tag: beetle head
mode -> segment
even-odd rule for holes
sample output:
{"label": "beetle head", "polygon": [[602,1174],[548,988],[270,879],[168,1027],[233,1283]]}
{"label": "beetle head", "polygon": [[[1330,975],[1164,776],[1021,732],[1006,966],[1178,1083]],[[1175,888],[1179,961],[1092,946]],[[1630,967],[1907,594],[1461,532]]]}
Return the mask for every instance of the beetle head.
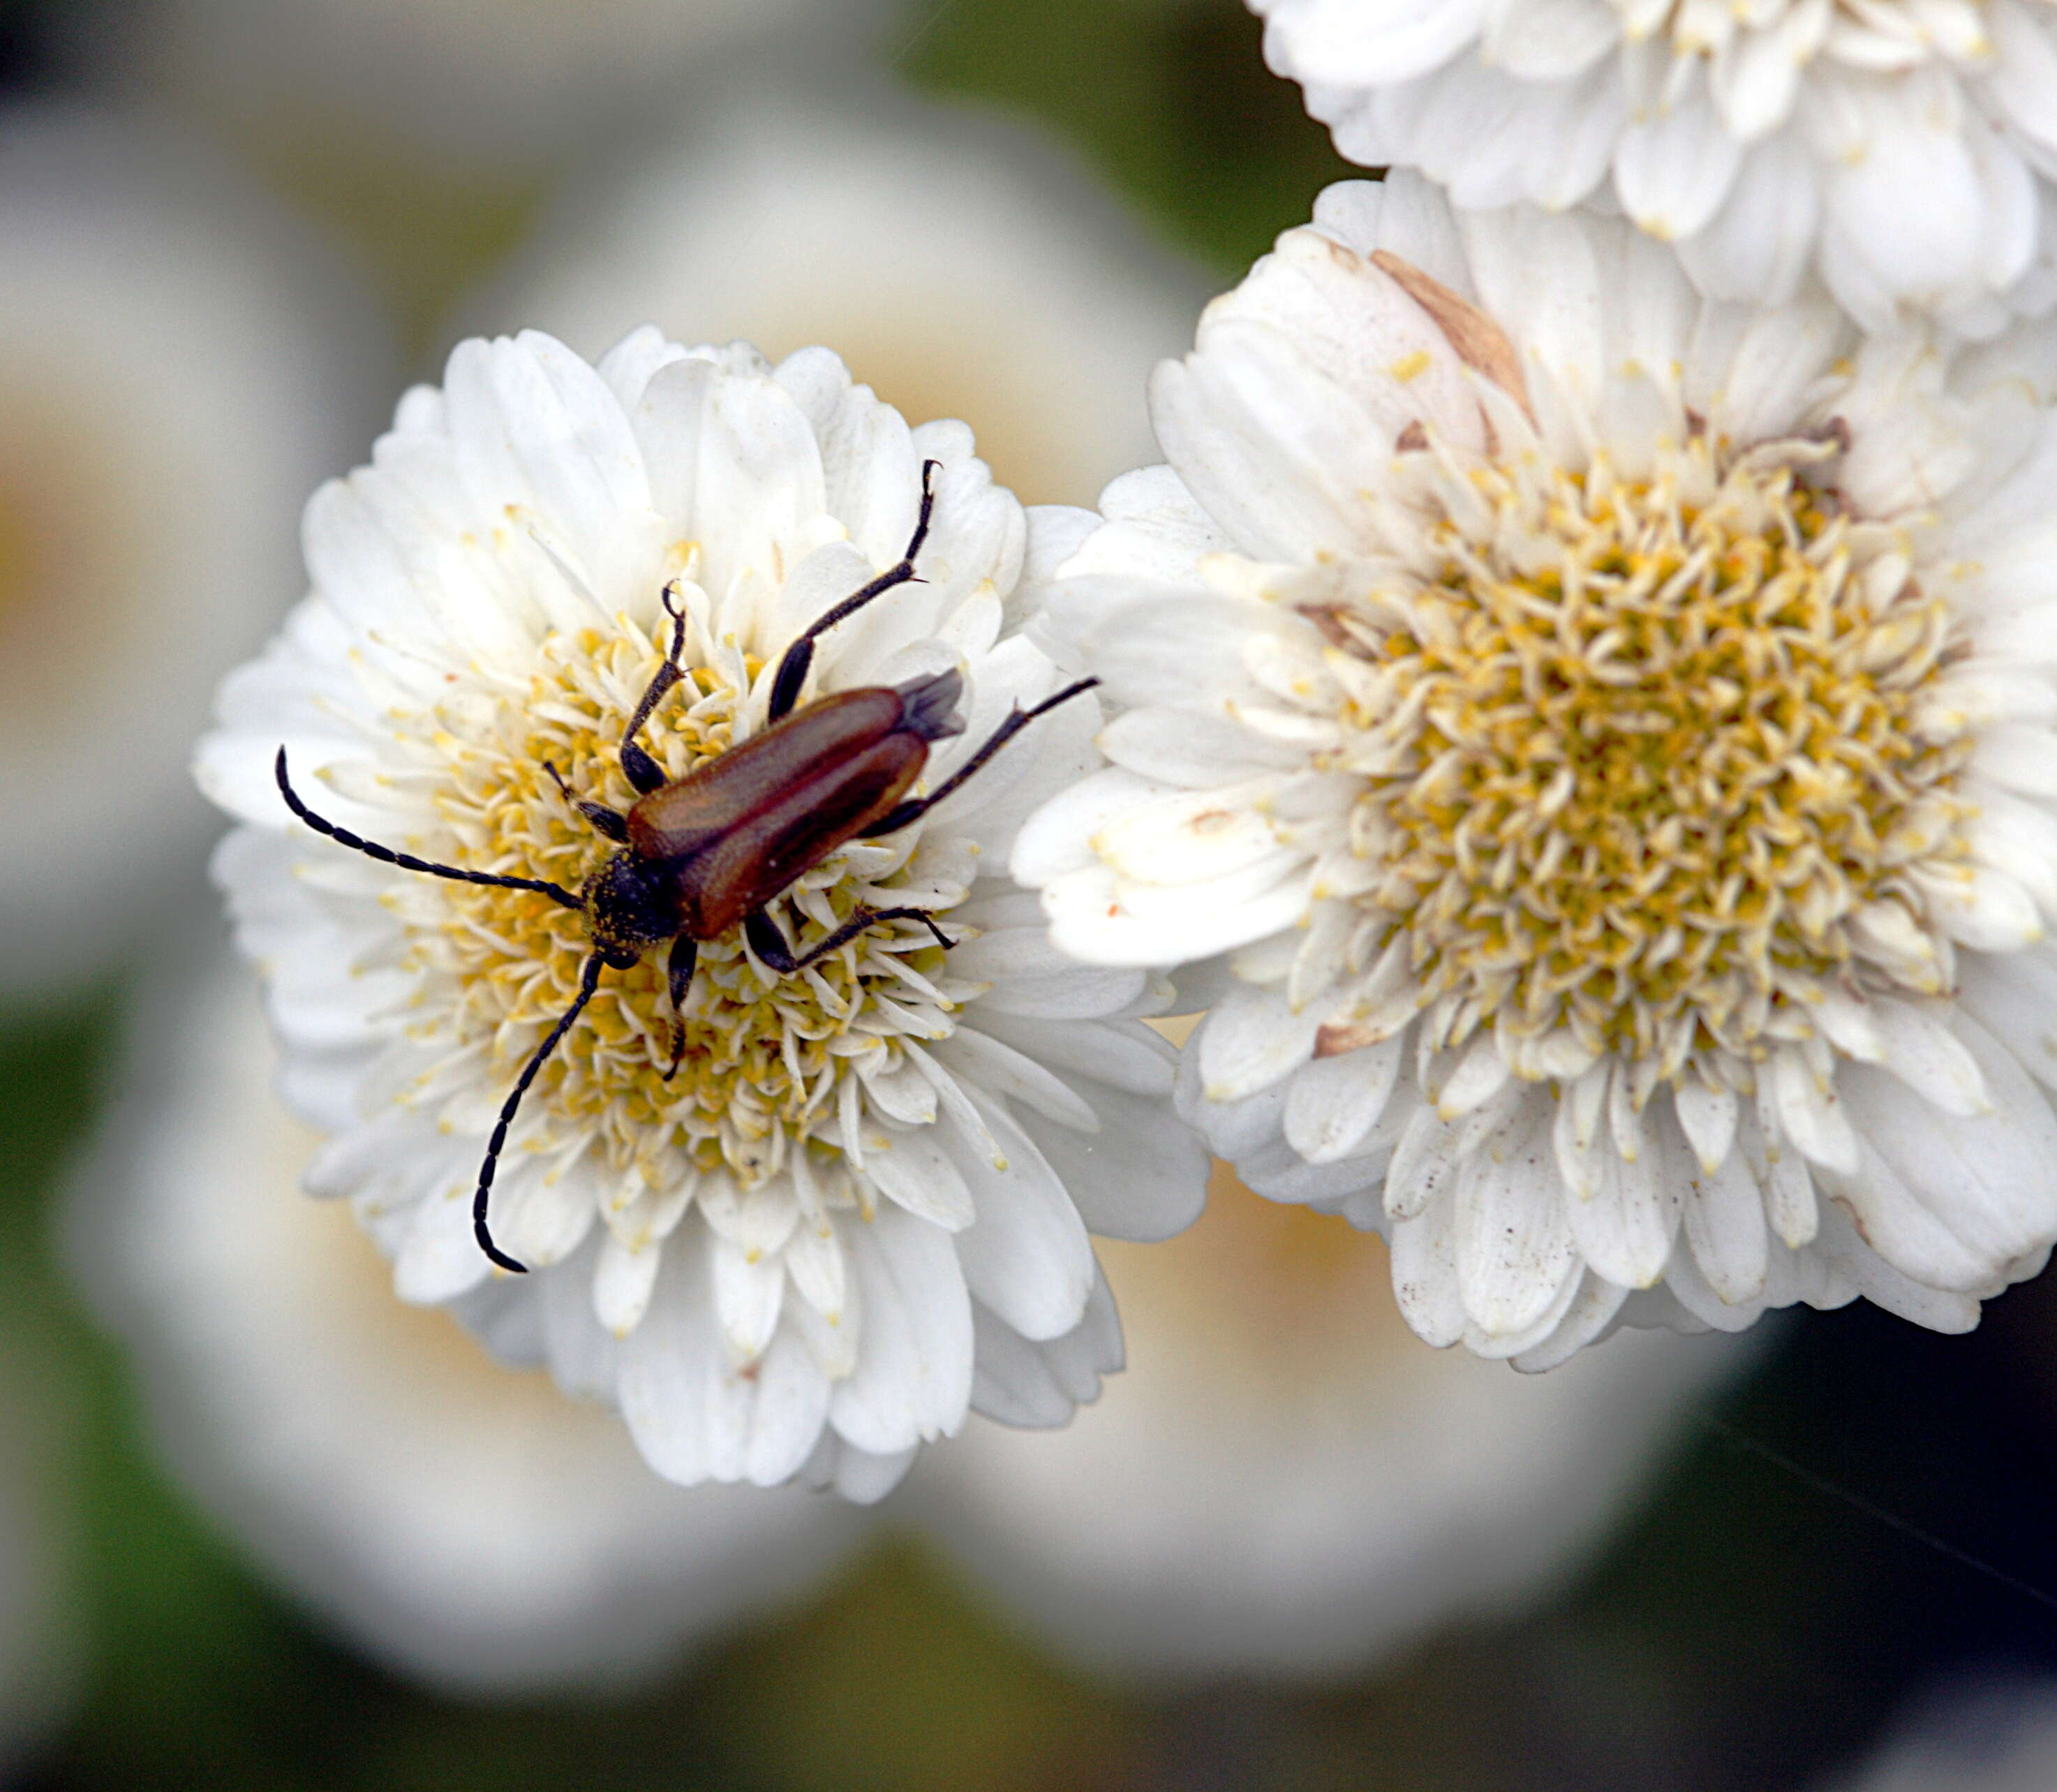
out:
{"label": "beetle head", "polygon": [[611,968],[626,969],[636,964],[648,948],[672,938],[681,930],[682,918],[671,881],[660,866],[627,848],[613,854],[588,881],[583,892],[588,926],[596,953]]}

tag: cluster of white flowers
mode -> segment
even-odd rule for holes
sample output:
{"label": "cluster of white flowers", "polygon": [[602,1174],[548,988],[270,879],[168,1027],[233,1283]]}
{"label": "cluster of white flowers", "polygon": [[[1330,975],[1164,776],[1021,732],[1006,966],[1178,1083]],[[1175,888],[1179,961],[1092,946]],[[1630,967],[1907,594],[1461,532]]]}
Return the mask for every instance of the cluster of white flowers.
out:
{"label": "cluster of white flowers", "polygon": [[[2057,389],[2040,316],[2057,303],[2057,16],[2038,0],[1261,0],[1270,51],[1350,155],[1393,172],[1332,188],[1156,373],[1148,396],[1164,464],[1117,478],[1095,512],[1026,509],[989,476],[962,423],[908,424],[826,351],[683,347],[644,327],[593,364],[545,335],[468,342],[306,525],[313,591],[270,652],[229,682],[199,776],[241,825],[217,860],[246,950],[266,967],[290,1102],[326,1136],[307,1185],[352,1201],[413,1302],[451,1305],[505,1354],[544,1358],[565,1388],[616,1402],[648,1461],[673,1480],[824,1482],[874,1499],[973,1408],[1023,1426],[1062,1425],[1123,1357],[1119,1324],[1087,1235],[1161,1240],[1200,1211],[1211,1148],[1258,1191],[1385,1234],[1399,1310],[1426,1341],[1549,1369],[1624,1323],[1740,1331],[1772,1306],[1870,1299],[1935,1329],[1961,1330],[2057,1240]],[[851,793],[861,741],[747,787],[700,781],[794,706],[901,690],[900,771]],[[1177,1052],[1144,1022],[1207,1010]]]}
{"label": "cluster of white flowers", "polygon": [[1338,149],[1364,166],[1417,168],[1469,211],[1526,203],[1551,211],[1607,202],[1677,252],[1681,266],[1708,295],[1746,303],[1787,302],[1812,273],[1866,327],[1884,327],[1904,310],[1947,314],[1960,330],[1990,335],[2014,314],[2047,312],[2057,293],[2057,11],[2045,0],[1251,0],[1267,21],[1266,51],[1275,68],[1304,84],[1310,111],[1332,127]]}
{"label": "cluster of white flowers", "polygon": [[[1141,1238],[1177,1231],[1199,1211],[1205,1160],[1169,1109],[1170,1052],[1140,1021],[1172,1000],[1159,978],[1067,964],[1003,873],[1021,821],[1086,765],[1097,716],[1090,696],[1042,719],[943,807],[877,840],[851,839],[799,878],[783,926],[824,939],[862,907],[918,909],[953,927],[948,953],[925,924],[882,922],[796,976],[771,970],[737,927],[701,946],[696,977],[676,1002],[648,963],[607,981],[549,1059],[506,1146],[492,1221],[503,1248],[542,1273],[496,1283],[473,1234],[482,1143],[516,1072],[573,1005],[590,950],[585,917],[535,890],[430,879],[295,835],[269,770],[279,749],[341,826],[432,860],[581,887],[594,868],[596,838],[573,801],[634,802],[616,743],[664,656],[675,592],[685,672],[646,735],[672,779],[763,729],[786,646],[907,549],[932,465],[934,516],[912,581],[821,636],[811,692],[888,688],[943,672],[961,689],[965,731],[936,755],[937,783],[1004,720],[1061,682],[1009,606],[1044,529],[986,474],[961,424],[910,426],[821,350],[771,366],[747,348],[688,351],[643,331],[593,367],[543,335],[461,346],[441,390],[411,393],[371,466],[316,498],[307,527],[315,590],[265,657],[231,680],[199,767],[208,791],[244,823],[217,861],[248,950],[271,968],[271,1002],[303,1112],[331,1136],[309,1184],[350,1199],[394,1255],[403,1296],[467,1302],[482,1329],[534,1335],[563,1383],[614,1398],[650,1461],[677,1480],[816,1478],[874,1497],[897,1481],[921,1441],[957,1429],[971,1404],[1056,1424],[1120,1362],[1119,1333],[1086,1231]],[[684,1069],[668,1072],[674,1013],[684,1031]]]}

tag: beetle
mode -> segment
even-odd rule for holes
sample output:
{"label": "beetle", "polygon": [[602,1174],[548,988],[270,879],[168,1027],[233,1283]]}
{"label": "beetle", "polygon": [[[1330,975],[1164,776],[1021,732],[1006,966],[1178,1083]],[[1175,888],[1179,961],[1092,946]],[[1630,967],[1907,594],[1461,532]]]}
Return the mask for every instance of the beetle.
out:
{"label": "beetle", "polygon": [[899,562],[824,613],[786,648],[773,680],[765,729],[672,781],[635,739],[662,700],[681,679],[687,620],[670,583],[660,599],[674,625],[671,647],[623,731],[619,763],[638,798],[625,814],[596,803],[575,801],[555,766],[546,767],[595,832],[617,847],[576,892],[553,882],[433,863],[362,838],[316,815],[291,787],[283,744],[275,758],[275,779],[287,807],[302,822],[336,842],[402,869],[467,883],[538,892],[584,915],[589,944],[577,996],[529,1058],[501,1108],[482,1165],[473,1203],[474,1231],[482,1251],[498,1267],[521,1275],[527,1268],[496,1245],[489,1223],[490,1193],[506,1136],[527,1089],[596,992],[603,969],[631,969],[649,949],[669,942],[666,976],[673,1025],[669,1080],[684,1061],[684,1013],[700,947],[740,922],[751,952],[779,976],[796,973],[879,922],[918,918],[945,950],[954,944],[926,909],[861,907],[821,941],[796,952],[769,912],[770,903],[847,841],[886,836],[914,823],[957,789],[1027,723],[1095,687],[1096,678],[1080,679],[1026,711],[1017,707],[955,772],[927,796],[909,798],[935,742],[961,733],[961,677],[954,669],[894,687],[866,687],[799,702],[819,636],[889,591],[918,579],[914,565],[931,529],[938,462],[925,462],[918,524]]}

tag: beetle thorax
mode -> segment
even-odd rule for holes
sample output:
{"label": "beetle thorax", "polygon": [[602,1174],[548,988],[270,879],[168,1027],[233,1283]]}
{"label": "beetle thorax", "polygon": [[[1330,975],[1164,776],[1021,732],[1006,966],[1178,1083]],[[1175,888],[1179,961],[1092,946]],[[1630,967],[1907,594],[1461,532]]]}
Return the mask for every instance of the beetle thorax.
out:
{"label": "beetle thorax", "polygon": [[[624,1210],[632,1218],[707,1174],[723,1172],[743,1191],[777,1176],[800,1151],[811,1187],[834,1200],[846,1141],[865,1104],[840,1094],[847,1079],[893,1073],[905,1060],[901,1040],[947,1037],[958,1005],[977,986],[953,982],[943,954],[925,934],[880,930],[795,976],[776,977],[751,960],[736,929],[703,944],[685,1015],[686,1057],[668,1083],[671,1021],[663,964],[676,920],[653,867],[597,838],[559,791],[549,768],[561,771],[577,797],[626,811],[636,798],[619,768],[619,734],[661,656],[644,631],[624,625],[619,632],[553,637],[541,648],[526,692],[497,682],[455,693],[415,744],[442,832],[414,838],[455,864],[552,880],[589,894],[591,919],[534,894],[397,875],[389,899],[407,922],[414,960],[428,973],[427,1025],[457,1053],[485,1053],[509,1077],[576,993],[581,965],[594,944],[616,948],[596,996],[539,1076],[514,1132],[513,1152],[599,1150],[620,1179]],[[688,679],[665,700],[640,739],[673,779],[731,745],[763,663],[694,628],[688,645]],[[904,880],[923,832],[919,824],[886,841],[845,846],[801,879],[779,908],[788,931],[817,938],[866,898],[875,906]],[[969,859],[958,884],[923,860],[921,905],[947,912],[970,878]],[[807,918],[795,930],[785,903]]]}

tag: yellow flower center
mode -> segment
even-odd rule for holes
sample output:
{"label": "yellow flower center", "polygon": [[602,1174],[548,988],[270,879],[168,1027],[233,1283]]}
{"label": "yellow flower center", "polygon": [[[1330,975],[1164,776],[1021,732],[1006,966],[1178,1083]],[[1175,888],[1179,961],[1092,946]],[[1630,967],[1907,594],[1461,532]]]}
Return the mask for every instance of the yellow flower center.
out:
{"label": "yellow flower center", "polygon": [[[943,1037],[952,1029],[943,953],[927,934],[895,923],[871,930],[797,975],[778,976],[748,957],[739,929],[700,946],[696,973],[684,1007],[684,1059],[671,1080],[672,1022],[662,947],[629,970],[604,972],[596,995],[540,1072],[525,1108],[550,1116],[549,1148],[579,1149],[596,1139],[624,1183],[622,1198],[678,1186],[682,1169],[726,1170],[747,1190],[776,1173],[803,1140],[822,1158],[836,1152],[840,1102],[857,1060],[884,1052],[898,1058],[899,1037]],[[662,657],[656,645],[626,623],[619,634],[555,637],[545,647],[528,689],[508,691],[489,719],[470,714],[435,737],[444,764],[436,803],[462,846],[457,861],[470,868],[553,881],[574,890],[618,847],[593,832],[557,786],[553,766],[577,798],[627,812],[637,797],[619,766],[620,732]],[[539,894],[419,879],[442,910],[434,925],[412,930],[416,960],[454,975],[460,993],[450,1024],[460,1043],[484,1045],[507,1083],[575,997],[590,944],[583,916]],[[674,780],[727,748],[747,684],[761,668],[755,658],[727,668],[693,665],[646,725],[638,740]],[[859,900],[845,850],[801,879],[779,926],[798,949],[849,915]]]}
{"label": "yellow flower center", "polygon": [[1452,1045],[1483,1022],[1534,1038],[1565,1027],[1585,1053],[1662,1057],[1667,1070],[1710,1045],[1758,1057],[1783,1004],[1804,1001],[1852,963],[1851,916],[1902,884],[1912,861],[1962,855],[1951,787],[1969,743],[1926,739],[1914,724],[1917,698],[1948,656],[1948,615],[1913,584],[1893,532],[1854,521],[1799,472],[1836,451],[1829,442],[1776,442],[1731,462],[1698,434],[1644,479],[1486,466],[1427,531],[1438,571],[1397,598],[1388,590],[1317,619],[1373,672],[1347,716],[1357,732],[1347,759],[1373,774],[1352,817],[1353,847],[1379,867],[1367,902],[1409,937],[1415,969],[1433,996],[1457,995],[1445,1009]]}

